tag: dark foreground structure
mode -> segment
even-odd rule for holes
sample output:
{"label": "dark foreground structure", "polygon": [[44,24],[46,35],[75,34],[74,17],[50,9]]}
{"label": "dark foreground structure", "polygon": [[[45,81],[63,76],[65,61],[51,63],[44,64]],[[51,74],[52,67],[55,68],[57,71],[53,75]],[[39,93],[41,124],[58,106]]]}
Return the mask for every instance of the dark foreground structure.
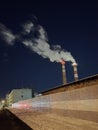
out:
{"label": "dark foreground structure", "polygon": [[4,109],[0,111],[0,130],[34,130],[32,129],[28,126],[22,121],[13,114],[8,110],[6,109]]}

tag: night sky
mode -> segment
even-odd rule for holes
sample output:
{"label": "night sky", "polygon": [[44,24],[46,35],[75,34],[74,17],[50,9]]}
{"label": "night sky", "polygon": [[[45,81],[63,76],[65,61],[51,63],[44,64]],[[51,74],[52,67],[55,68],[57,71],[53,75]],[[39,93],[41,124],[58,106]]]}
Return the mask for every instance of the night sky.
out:
{"label": "night sky", "polygon": [[[97,4],[94,0],[90,1],[85,0],[73,1],[63,2],[61,1],[54,1],[47,0],[47,2],[28,0],[27,1],[17,0],[10,1],[5,2],[1,0],[0,5],[0,24],[3,25],[14,33],[15,35],[21,32],[22,24],[28,21],[28,20],[34,22],[34,23],[42,26],[47,33],[48,43],[50,46],[55,45],[60,45],[63,50],[70,52],[75,59],[78,64],[79,79],[86,78],[86,77],[94,75],[98,73],[98,42],[97,44],[98,38],[98,21],[96,9]],[[22,44],[20,40],[16,40],[13,45],[9,45],[4,39],[2,35],[0,37],[0,97],[3,97],[13,89],[16,88],[32,88],[36,92],[40,93],[40,92],[57,86],[62,85],[62,79],[61,64],[56,62],[51,62],[48,58],[44,58],[31,50],[29,48]],[[73,75],[73,71],[70,60],[69,62],[66,62],[67,83],[74,81]]]}

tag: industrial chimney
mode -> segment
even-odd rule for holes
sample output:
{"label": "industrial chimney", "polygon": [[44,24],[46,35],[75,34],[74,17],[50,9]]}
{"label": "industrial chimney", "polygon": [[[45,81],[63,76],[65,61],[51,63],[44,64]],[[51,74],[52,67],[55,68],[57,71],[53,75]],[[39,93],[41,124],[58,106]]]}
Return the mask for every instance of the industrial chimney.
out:
{"label": "industrial chimney", "polygon": [[74,74],[74,80],[77,81],[78,80],[78,76],[77,67],[77,63],[75,62],[73,63],[72,63]]}
{"label": "industrial chimney", "polygon": [[65,61],[61,60],[60,62],[62,66],[62,75],[63,85],[67,83],[66,74],[65,65]]}

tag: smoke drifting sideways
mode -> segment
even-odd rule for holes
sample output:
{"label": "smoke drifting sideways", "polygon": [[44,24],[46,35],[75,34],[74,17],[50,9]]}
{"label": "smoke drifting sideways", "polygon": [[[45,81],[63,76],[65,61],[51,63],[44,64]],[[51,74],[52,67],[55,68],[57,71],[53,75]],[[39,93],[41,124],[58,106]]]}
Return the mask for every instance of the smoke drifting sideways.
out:
{"label": "smoke drifting sideways", "polygon": [[62,58],[63,61],[67,61],[76,62],[74,58],[73,57],[70,52],[66,51],[63,49],[62,49],[60,45],[52,45],[51,47],[48,41],[47,33],[46,32],[42,26],[38,24],[35,24],[31,21],[27,21],[26,23],[22,24],[22,28],[20,32],[16,34],[10,29],[5,26],[6,25],[0,24],[0,35],[3,39],[8,45],[14,45],[17,39],[18,40],[19,40],[21,44],[25,45],[27,47],[31,50],[44,58],[48,58],[51,62],[60,62]]}
{"label": "smoke drifting sideways", "polygon": [[10,29],[9,29],[4,25],[0,23],[0,36],[6,43],[10,45],[14,45],[15,40],[16,36],[14,35]]}

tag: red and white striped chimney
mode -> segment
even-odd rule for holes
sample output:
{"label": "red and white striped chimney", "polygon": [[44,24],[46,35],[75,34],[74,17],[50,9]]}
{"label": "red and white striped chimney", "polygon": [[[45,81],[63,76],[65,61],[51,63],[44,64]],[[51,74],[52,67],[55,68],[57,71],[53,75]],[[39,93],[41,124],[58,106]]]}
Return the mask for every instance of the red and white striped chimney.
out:
{"label": "red and white striped chimney", "polygon": [[62,77],[63,85],[67,83],[66,74],[65,65],[65,61],[62,61],[60,62],[62,66]]}
{"label": "red and white striped chimney", "polygon": [[77,63],[75,62],[73,63],[72,63],[74,74],[74,80],[77,81],[78,79],[78,74],[77,67]]}

